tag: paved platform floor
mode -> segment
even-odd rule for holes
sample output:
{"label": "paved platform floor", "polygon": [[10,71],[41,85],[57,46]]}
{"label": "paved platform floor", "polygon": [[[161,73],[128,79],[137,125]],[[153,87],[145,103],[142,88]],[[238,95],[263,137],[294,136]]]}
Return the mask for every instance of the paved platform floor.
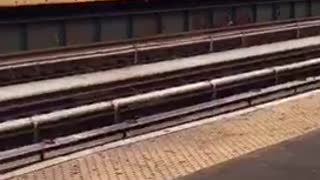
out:
{"label": "paved platform floor", "polygon": [[[320,129],[320,92],[318,91],[308,95],[304,95],[279,103],[260,106],[252,111],[244,111],[233,115],[218,117],[213,117],[196,122],[179,127],[170,128],[163,131],[161,135],[151,138],[145,138],[128,144],[122,143],[118,146],[111,148],[95,148],[76,155],[71,155],[43,162],[8,174],[2,176],[0,179],[51,180],[105,180],[109,179],[114,180],[174,179],[184,177],[203,169],[215,166],[247,154],[306,134]],[[240,176],[235,179],[245,179]],[[255,173],[253,168],[251,173]]]}
{"label": "paved platform floor", "polygon": [[317,131],[271,147],[255,152],[213,167],[205,169],[180,179],[183,180],[235,180],[237,179],[254,180],[320,180],[320,158],[319,154],[320,150],[320,130]]}

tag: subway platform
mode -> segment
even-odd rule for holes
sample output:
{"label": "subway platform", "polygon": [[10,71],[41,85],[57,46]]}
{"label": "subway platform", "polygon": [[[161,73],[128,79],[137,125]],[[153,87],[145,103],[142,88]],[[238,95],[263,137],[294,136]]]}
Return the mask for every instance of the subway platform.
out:
{"label": "subway platform", "polygon": [[317,153],[320,149],[320,90],[311,92],[255,107],[174,127],[94,148],[38,163],[0,176],[1,180],[7,179],[14,180],[94,180],[132,180],[193,179],[219,179],[223,180],[236,179],[271,179],[275,180],[296,179],[320,179],[320,157]]}

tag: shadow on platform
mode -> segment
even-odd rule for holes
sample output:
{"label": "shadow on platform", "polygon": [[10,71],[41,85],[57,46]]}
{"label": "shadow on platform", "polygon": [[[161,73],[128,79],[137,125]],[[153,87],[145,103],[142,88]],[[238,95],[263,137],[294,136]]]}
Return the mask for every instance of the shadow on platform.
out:
{"label": "shadow on platform", "polygon": [[210,168],[204,169],[185,177],[181,178],[183,180],[320,180],[320,131],[315,131],[305,135],[271,147],[257,151],[241,157]]}

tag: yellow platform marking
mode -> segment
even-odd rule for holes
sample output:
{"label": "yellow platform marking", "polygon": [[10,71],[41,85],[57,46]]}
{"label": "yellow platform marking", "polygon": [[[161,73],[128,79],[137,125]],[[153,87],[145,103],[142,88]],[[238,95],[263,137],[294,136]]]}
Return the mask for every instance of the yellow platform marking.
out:
{"label": "yellow platform marking", "polygon": [[13,179],[48,179],[61,180],[78,179],[105,180],[110,179],[114,180],[141,179],[174,179],[192,173],[196,171],[240,156],[245,154],[304,134],[319,128],[320,119],[320,92],[312,95],[290,101],[272,106],[261,108],[254,111],[231,117],[194,127],[133,143],[107,150],[95,153],[49,167],[14,178]]}

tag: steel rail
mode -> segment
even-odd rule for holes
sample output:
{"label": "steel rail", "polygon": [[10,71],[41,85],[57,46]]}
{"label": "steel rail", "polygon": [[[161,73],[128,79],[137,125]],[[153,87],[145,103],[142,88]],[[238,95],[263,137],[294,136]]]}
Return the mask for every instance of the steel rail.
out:
{"label": "steel rail", "polygon": [[[161,40],[139,43],[110,46],[105,46],[101,49],[85,53],[81,51],[72,55],[67,55],[50,57],[46,56],[40,58],[23,58],[19,60],[9,59],[4,58],[0,64],[0,77],[2,77],[1,85],[8,85],[10,84],[50,78],[95,71],[116,68],[138,64],[143,64],[158,61],[167,60],[173,58],[171,50],[178,53],[172,53],[181,57],[214,52],[224,50],[240,47],[245,47],[284,40],[306,37],[319,34],[316,29],[320,26],[320,21],[315,20],[278,26],[247,30],[222,33],[201,35],[189,37],[178,38],[166,38]],[[280,36],[286,34],[284,37],[269,40],[268,36]]]}
{"label": "steel rail", "polygon": [[[164,88],[180,84],[190,83],[204,78],[201,77],[210,78],[219,77],[239,73],[248,70],[253,70],[262,66],[262,63],[266,63],[266,66],[276,65],[301,61],[308,57],[318,57],[316,49],[309,49],[312,51],[304,51],[302,50],[298,53],[282,53],[280,58],[275,55],[268,55],[268,60],[266,57],[262,57],[238,61],[228,64],[217,65],[209,71],[210,68],[201,70],[202,69],[197,69],[196,73],[189,72],[181,73],[178,77],[177,75],[171,76],[165,78],[156,76],[152,79],[141,79],[136,87],[131,83],[122,83],[128,86],[131,84],[132,86],[127,88],[125,87],[119,87],[117,88],[111,85],[105,89],[97,90],[97,86],[93,91],[84,91],[83,93],[77,94],[75,92],[57,96],[43,96],[44,100],[38,98],[34,98],[27,100],[20,100],[13,103],[12,107],[7,104],[2,104],[1,113],[2,118],[9,119],[7,110],[14,108],[15,109],[30,106],[33,104],[40,104],[37,106],[13,113],[13,117],[22,113],[26,115],[32,113],[30,110],[35,109],[34,115],[40,113],[40,108],[43,111],[66,108],[72,105],[67,101],[71,98],[74,102],[78,97],[77,104],[75,101],[72,106],[79,105],[80,101],[83,104],[101,100],[101,97],[105,100],[113,98],[135,94],[138,92],[147,92],[153,90]],[[59,101],[63,102],[61,108],[57,103],[53,103],[54,107],[49,103],[53,101]],[[283,59],[291,57],[289,61]],[[151,80],[154,82],[149,84]],[[95,96],[91,97],[91,94]],[[94,97],[100,97],[97,99]]]}
{"label": "steel rail", "polygon": [[[0,171],[5,171],[31,163],[37,162],[46,159],[73,152],[82,149],[103,144],[112,141],[133,136],[168,126],[184,123],[206,117],[244,108],[281,98],[312,90],[320,87],[320,77],[318,76],[296,81],[291,81],[284,83],[273,85],[260,89],[260,91],[250,91],[220,99],[214,99],[208,102],[178,109],[168,112],[161,113],[145,117],[139,118],[136,123],[132,123],[124,122],[117,124],[112,127],[105,127],[69,136],[57,138],[53,144],[44,145],[41,143],[3,152],[0,152]],[[307,67],[304,65],[295,64],[290,67],[284,68],[277,67],[273,68],[271,73],[278,70],[293,70],[292,67]],[[309,60],[308,66],[319,62],[319,59]],[[165,125],[158,125],[164,121],[168,123]],[[256,72],[254,76],[258,76],[261,74]],[[225,81],[229,83],[234,82],[233,81]],[[153,128],[148,126],[155,126]],[[264,72],[267,74],[270,72]],[[243,77],[249,77],[244,75]],[[146,130],[146,124],[148,128]]]}
{"label": "steel rail", "polygon": [[[238,87],[241,85],[250,83],[253,81],[264,79],[279,79],[282,75],[290,73],[292,76],[296,70],[305,71],[311,68],[320,68],[320,58],[317,58],[306,61],[285,65],[262,69],[244,73],[195,83],[151,92],[127,97],[120,98],[105,102],[100,102],[93,104],[50,113],[41,115],[37,115],[30,117],[14,120],[10,120],[6,122],[0,123],[0,137],[10,136],[13,133],[19,133],[20,130],[26,128],[33,132],[36,123],[37,128],[47,124],[63,122],[65,118],[74,117],[80,117],[88,113],[107,112],[114,114],[114,118],[119,117],[118,113],[157,104],[160,101],[169,101],[173,98],[178,97],[183,97],[194,93],[196,94],[200,92],[208,92],[214,94],[222,89],[233,87]],[[120,119],[114,119],[113,122],[120,122]]]}
{"label": "steel rail", "polygon": [[69,57],[87,55],[94,54],[102,52],[110,52],[105,48],[110,48],[115,47],[121,49],[131,48],[132,44],[136,45],[154,43],[152,42],[158,43],[158,41],[167,41],[172,39],[176,40],[177,39],[191,38],[198,37],[215,34],[218,36],[223,36],[227,35],[238,34],[239,31],[244,33],[257,32],[264,30],[269,30],[275,28],[287,28],[297,26],[297,24],[304,26],[305,25],[311,25],[319,21],[319,17],[314,17],[312,18],[298,19],[267,22],[255,24],[245,25],[234,27],[222,27],[214,29],[188,32],[184,32],[173,34],[160,35],[155,37],[150,37],[138,38],[129,40],[110,42],[100,43],[98,44],[63,48],[50,50],[44,50],[30,51],[21,53],[9,54],[1,54],[0,58],[9,61],[0,65],[7,65],[11,63],[16,64],[16,62],[23,61],[31,62],[35,59],[37,61],[43,59],[53,59]]}
{"label": "steel rail", "polygon": [[[242,61],[247,58],[251,58],[278,53],[283,53],[287,51],[292,51],[303,48],[311,48],[320,45],[320,36],[311,37],[298,40],[294,40],[272,44],[246,48],[247,49],[237,49],[226,52],[211,54],[179,59],[177,60],[160,62],[149,64],[133,66],[131,67],[118,69],[86,74],[54,79],[28,83],[8,86],[0,88],[0,103],[12,100],[16,100],[22,98],[33,97],[39,95],[53,93],[59,91],[66,91],[93,86],[105,84],[110,84],[118,82],[130,81],[131,80],[145,78],[153,76],[158,76],[175,72],[188,71],[192,69],[198,69],[202,67],[206,67],[221,64],[226,64],[232,62]],[[64,83],[68,81],[68,84]],[[40,88],[34,88],[36,87],[42,87]]]}
{"label": "steel rail", "polygon": [[[107,86],[102,86],[100,90],[97,86],[92,86],[93,90],[83,89],[79,91],[64,91],[57,94],[45,95],[41,95],[34,94],[29,97],[22,97],[9,101],[5,100],[1,102],[1,107],[2,119],[12,119],[22,113],[26,116],[43,112],[66,108],[94,102],[103,99],[105,100],[125,96],[166,88],[171,86],[180,85],[210,78],[215,78],[227,75],[235,74],[250,70],[254,70],[260,67],[264,67],[302,61],[308,58],[314,58],[319,56],[318,53],[319,47],[307,46],[302,49],[288,48],[289,51],[284,50],[277,53],[267,52],[268,48],[262,48],[258,50],[249,49],[235,50],[232,51],[235,56],[222,55],[216,54],[214,61],[204,66],[196,66],[190,69],[174,70],[175,66],[180,68],[179,64],[175,64],[174,60],[163,65],[164,69],[168,67],[174,68],[167,73],[160,75],[162,70],[159,65],[154,66],[148,65],[149,68],[145,68],[145,66],[139,67],[135,70],[130,72],[124,68],[119,74],[111,71],[109,75],[103,75],[103,79],[115,77]],[[0,93],[4,98],[5,94],[1,92],[14,93],[17,97],[19,92],[24,93],[29,90],[22,85],[17,87],[18,93],[15,89],[0,88]],[[36,83],[30,86],[30,90],[35,90],[49,88],[48,85],[54,85],[51,80],[40,86]],[[196,63],[201,63],[201,58],[211,61],[211,56],[200,56],[194,59]],[[259,52],[264,55],[258,56],[252,56],[246,51]],[[69,82],[65,85],[69,85],[72,79],[65,78],[60,81],[63,83]],[[183,66],[188,63],[188,65],[194,61],[189,59],[185,64],[181,60],[177,61]],[[22,109],[13,113],[13,117],[7,114],[14,109]],[[122,72],[129,77],[129,81],[124,81]],[[159,72],[152,75],[147,75],[149,70]],[[131,79],[135,75],[134,71],[140,73],[139,77]],[[82,77],[78,79],[84,80],[88,79],[92,82],[94,78],[85,78]],[[287,47],[284,45],[280,45],[275,48],[280,51],[279,47]],[[68,103],[68,99],[73,99],[73,104]],[[52,102],[59,102],[63,102],[62,105]],[[241,58],[242,55],[247,58]],[[129,69],[133,70],[134,66]],[[296,43],[301,45],[304,43]],[[26,107],[33,107],[32,109]],[[293,45],[294,43],[288,43]],[[173,84],[169,81],[174,82]]]}

